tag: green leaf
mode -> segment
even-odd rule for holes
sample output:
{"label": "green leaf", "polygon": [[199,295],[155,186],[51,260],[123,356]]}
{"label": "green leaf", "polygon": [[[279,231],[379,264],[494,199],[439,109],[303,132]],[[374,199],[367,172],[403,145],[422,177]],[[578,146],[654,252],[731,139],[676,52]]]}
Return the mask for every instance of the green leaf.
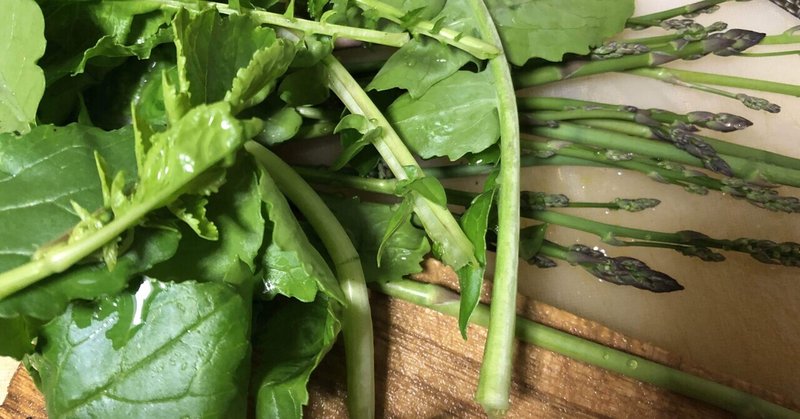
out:
{"label": "green leaf", "polygon": [[171,40],[169,32],[163,29],[169,24],[174,13],[171,9],[163,8],[161,2],[145,1],[84,1],[38,0],[45,17],[45,36],[48,41],[47,52],[41,64],[45,69],[48,80],[55,80],[71,73],[79,73],[85,70],[88,62],[95,62],[101,66],[121,64],[119,60],[104,61],[103,58],[134,56],[141,58],[147,58],[154,47]]}
{"label": "green leaf", "polygon": [[446,193],[444,188],[437,178],[431,177],[419,177],[415,167],[407,167],[414,171],[407,171],[410,179],[398,181],[396,193],[404,195],[412,191],[417,193],[434,203],[441,206],[447,206],[447,200]]}
{"label": "green leaf", "polygon": [[192,105],[226,100],[231,103],[234,113],[262,101],[273,87],[275,79],[286,71],[294,56],[294,46],[284,40],[277,40],[274,30],[262,26],[247,15],[233,15],[223,18],[212,8],[193,16],[183,9],[174,19],[175,43],[178,54],[178,65],[181,90],[189,93]]}
{"label": "green leaf", "polygon": [[406,198],[398,205],[389,221],[385,232],[379,246],[376,256],[376,262],[378,267],[380,268],[383,251],[390,238],[405,224],[409,223],[413,212],[413,203],[410,198]]}
{"label": "green leaf", "polygon": [[108,295],[114,295],[126,288],[128,282],[132,277],[145,271],[156,264],[172,257],[177,249],[180,236],[177,232],[161,228],[139,228],[134,232],[135,238],[131,248],[118,258],[115,268],[110,271],[104,263],[96,263],[77,265],[63,273],[52,275],[46,279],[28,287],[0,301],[0,319],[22,315],[47,321],[62,313],[71,300],[91,300]]}
{"label": "green leaf", "polygon": [[592,46],[600,45],[605,39],[622,31],[626,21],[634,12],[634,0],[487,0],[487,5],[499,32],[508,60],[512,63],[520,66],[526,63],[528,59],[536,57],[552,61],[560,61],[566,53],[587,54]]}
{"label": "green leaf", "polygon": [[467,53],[451,47],[436,40],[425,37],[416,37],[407,43],[389,58],[366,89],[381,91],[396,88],[406,89],[413,100],[422,96],[431,86],[453,74],[471,60],[471,56]]}
{"label": "green leaf", "polygon": [[40,325],[38,321],[33,320],[23,316],[19,316],[11,318],[0,318],[0,328],[3,334],[3,339],[0,343],[0,356],[11,357],[20,361],[25,355],[33,352],[35,347],[34,340],[37,336]]}
{"label": "green leaf", "polygon": [[[384,282],[398,279],[422,271],[421,263],[432,248],[424,231],[416,227],[407,219],[397,228],[391,228],[395,231],[384,241],[384,236],[393,222],[396,213],[403,210],[396,205],[389,205],[365,202],[351,199],[341,199],[325,196],[326,203],[342,224],[359,253],[366,280]],[[381,249],[380,263],[376,262],[379,249]]]}
{"label": "green leaf", "polygon": [[282,100],[292,106],[316,105],[321,103],[328,99],[330,91],[327,87],[324,72],[322,67],[318,65],[312,67],[304,68],[291,73],[284,78],[279,87],[278,92]]}
{"label": "green leaf", "polygon": [[104,300],[97,305],[72,304],[66,312],[45,326],[42,333],[45,342],[39,355],[31,356],[30,364],[38,373],[50,417],[129,417],[134,416],[161,417],[244,417],[244,405],[237,405],[247,360],[250,306],[235,290],[225,284],[187,282],[176,284],[147,280],[136,293],[124,293],[114,298]]}
{"label": "green leaf", "polygon": [[207,208],[207,218],[213,222],[220,234],[217,241],[209,241],[197,236],[186,226],[181,226],[182,238],[176,254],[169,260],[156,266],[149,274],[163,280],[178,281],[188,279],[204,282],[221,281],[232,283],[239,282],[240,264],[244,264],[252,273],[255,269],[255,260],[263,241],[264,220],[262,214],[262,205],[259,190],[259,173],[251,159],[242,154],[234,166],[227,170],[225,184],[210,199]]}
{"label": "green leaf", "polygon": [[34,0],[7,0],[2,3],[3,11],[0,17],[0,85],[0,133],[13,132],[26,133],[35,121],[36,111],[45,89],[45,80],[43,70],[35,64],[45,52],[44,19],[41,11]]}
{"label": "green leaf", "polygon": [[269,297],[280,294],[307,302],[313,301],[318,290],[342,303],[346,301],[337,281],[329,266],[318,252],[311,244],[291,210],[288,203],[269,175],[263,170],[260,184],[261,194],[269,221],[267,228],[267,234],[271,233],[271,239],[263,257],[265,292]]}
{"label": "green leaf", "polygon": [[[39,247],[61,236],[81,220],[70,203],[74,202],[91,211],[103,207],[103,198],[94,152],[98,152],[111,170],[126,172],[135,177],[136,168],[133,158],[133,136],[130,128],[107,132],[94,128],[77,125],[71,125],[64,127],[38,126],[25,136],[19,137],[8,134],[0,134],[0,226],[0,273],[29,261]],[[59,173],[58,182],[54,182],[54,173]]]}
{"label": "green leaf", "polygon": [[257,317],[254,335],[254,358],[255,369],[252,380],[253,386],[256,393],[256,417],[261,419],[282,418],[296,418],[302,416],[302,407],[308,403],[308,392],[306,388],[310,375],[331,347],[340,329],[340,323],[332,309],[330,300],[320,296],[312,302],[305,303],[289,299],[269,303],[265,312]]}
{"label": "green leaf", "polygon": [[544,242],[548,224],[545,223],[537,225],[523,228],[520,232],[520,258],[529,262],[530,263],[539,252],[541,249]]}
{"label": "green leaf", "polygon": [[458,272],[460,291],[461,296],[459,314],[459,326],[462,336],[466,340],[466,330],[472,313],[479,302],[486,262],[486,235],[488,228],[489,216],[491,212],[496,188],[491,188],[487,191],[482,193],[475,197],[461,218],[460,223],[464,232],[473,244],[475,251],[475,256],[480,265],[476,267],[468,265],[464,267]]}
{"label": "green leaf", "polygon": [[268,116],[264,123],[264,129],[259,136],[259,140],[270,146],[284,142],[294,137],[299,131],[303,122],[302,116],[297,112],[295,108],[286,106],[281,108]]}
{"label": "green leaf", "polygon": [[416,100],[406,93],[389,106],[386,116],[412,150],[424,158],[447,156],[453,161],[468,153],[477,153],[487,148],[496,142],[499,137],[499,124],[497,110],[496,88],[488,71],[477,73],[460,71],[434,85],[423,95]]}
{"label": "green leaf", "polygon": [[358,155],[364,148],[381,135],[382,129],[361,115],[353,114],[349,114],[341,119],[334,130],[334,134],[340,133],[341,142],[344,148],[340,154],[331,166],[331,170],[339,170]]}

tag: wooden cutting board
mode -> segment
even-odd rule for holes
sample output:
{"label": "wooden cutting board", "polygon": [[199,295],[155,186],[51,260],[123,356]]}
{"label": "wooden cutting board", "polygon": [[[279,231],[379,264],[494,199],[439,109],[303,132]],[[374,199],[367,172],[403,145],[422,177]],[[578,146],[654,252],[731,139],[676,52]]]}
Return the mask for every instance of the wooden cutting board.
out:
{"label": "wooden cutting board", "polygon": [[[482,327],[470,327],[468,341],[462,340],[454,319],[414,305],[380,295],[372,295],[373,315],[376,334],[377,407],[380,418],[484,417],[483,412],[473,399],[486,332]],[[723,418],[731,415],[714,407],[527,344],[517,346],[510,417],[638,417]],[[640,356],[719,381],[797,410],[777,394],[769,394],[739,381],[711,374],[688,365],[665,351],[643,342],[628,338],[601,325],[544,304],[521,298],[518,304],[522,315],[547,325]],[[305,416],[323,418],[346,417],[344,351],[337,345],[314,374],[310,385],[311,399]],[[24,369],[20,367],[12,381],[7,399],[0,408],[0,419],[45,418],[44,401]]]}

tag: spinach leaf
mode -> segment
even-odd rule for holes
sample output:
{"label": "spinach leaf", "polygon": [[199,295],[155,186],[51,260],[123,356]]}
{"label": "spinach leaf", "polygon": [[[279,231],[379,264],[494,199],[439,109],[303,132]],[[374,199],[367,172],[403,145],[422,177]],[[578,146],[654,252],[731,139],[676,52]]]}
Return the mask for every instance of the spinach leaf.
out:
{"label": "spinach leaf", "polygon": [[459,327],[462,335],[466,340],[466,330],[472,313],[479,302],[486,265],[486,234],[488,229],[490,214],[492,210],[496,188],[490,186],[488,190],[475,197],[461,218],[460,223],[466,235],[475,246],[475,256],[480,265],[476,267],[470,266],[465,266],[458,272],[460,293],[461,295],[459,315]]}
{"label": "spinach leaf", "polygon": [[82,417],[244,417],[244,404],[239,402],[240,384],[246,379],[249,323],[249,304],[233,288],[221,283],[201,283],[187,282],[176,284],[146,280],[136,293],[123,293],[94,305],[72,304],[65,313],[47,324],[42,331],[43,342],[41,353],[31,356],[30,365],[39,373],[40,387],[46,398],[48,414],[53,418]]}
{"label": "spinach leaf", "polygon": [[424,158],[447,156],[453,161],[468,153],[477,153],[487,148],[496,142],[499,137],[499,127],[496,89],[488,71],[477,73],[460,71],[434,85],[423,95],[416,100],[408,94],[403,95],[390,105],[387,111],[387,117],[412,150]]}
{"label": "spinach leaf", "polygon": [[530,58],[536,57],[559,62],[565,53],[587,54],[592,46],[599,45],[607,38],[618,33],[624,29],[626,20],[632,15],[634,8],[634,0],[487,0],[487,5],[499,32],[508,60],[515,65],[523,65]]}
{"label": "spinach leaf", "polygon": [[0,318],[0,328],[3,332],[3,339],[0,343],[0,356],[11,357],[18,360],[23,358],[23,356],[34,351],[34,340],[38,335],[37,331],[40,326],[39,322],[24,316],[19,316],[10,318]]}
{"label": "spinach leaf", "polygon": [[340,329],[340,323],[332,308],[332,301],[321,295],[311,302],[305,303],[292,299],[287,299],[268,303],[270,308],[256,317],[254,337],[254,370],[252,380],[253,392],[256,398],[256,417],[265,419],[270,418],[294,418],[302,416],[302,407],[308,403],[308,392],[306,388],[310,375],[333,344]]}
{"label": "spinach leaf", "polygon": [[0,16],[0,84],[0,133],[12,132],[27,133],[35,120],[37,107],[43,95],[45,86],[44,72],[35,64],[45,51],[44,22],[42,12],[33,0],[10,0],[3,2],[3,12]]}
{"label": "spinach leaf", "polygon": [[329,96],[330,92],[326,84],[325,75],[321,66],[318,65],[297,70],[286,76],[281,83],[278,90],[281,99],[288,104],[293,106],[314,105],[324,102]]}

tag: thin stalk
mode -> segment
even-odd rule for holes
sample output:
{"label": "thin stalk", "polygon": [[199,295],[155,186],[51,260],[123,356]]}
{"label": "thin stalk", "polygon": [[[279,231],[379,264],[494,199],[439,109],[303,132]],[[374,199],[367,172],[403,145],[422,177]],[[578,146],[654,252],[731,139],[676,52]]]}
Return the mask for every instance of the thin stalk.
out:
{"label": "thin stalk", "polygon": [[[701,160],[674,146],[665,142],[657,142],[644,137],[640,137],[599,128],[596,126],[605,126],[612,125],[601,121],[589,120],[587,125],[561,122],[557,128],[545,127],[530,127],[527,132],[538,136],[636,154],[640,156],[646,156],[702,168],[704,164]],[[729,165],[733,175],[742,179],[753,181],[765,180],[771,182],[789,186],[800,187],[800,170],[786,168],[741,157],[722,154],[718,151],[718,156]]]}
{"label": "thin stalk", "polygon": [[767,35],[758,45],[780,45],[795,44],[800,43],[800,34],[797,33],[800,32],[800,26],[795,26],[788,29],[781,34],[773,35]]}
{"label": "thin stalk", "polygon": [[403,31],[394,33],[333,24],[290,17],[280,14],[254,9],[238,8],[216,2],[200,1],[190,3],[185,1],[173,0],[140,0],[139,3],[151,2],[166,8],[177,10],[183,8],[194,11],[199,11],[211,7],[215,8],[219,13],[228,15],[245,13],[259,23],[281,27],[298,31],[304,33],[311,33],[329,36],[335,38],[345,38],[387,46],[400,47],[406,44],[410,39],[409,35]]}
{"label": "thin stalk", "polygon": [[[474,56],[479,59],[488,59],[498,55],[500,52],[497,47],[482,40],[448,28],[447,27],[437,28],[434,22],[425,20],[421,20],[414,23],[410,29],[414,32],[423,34],[462,50]],[[363,9],[368,9],[376,12],[382,17],[400,25],[404,25],[403,19],[407,13],[389,4],[376,0],[356,0],[355,3]]]}
{"label": "thin stalk", "polygon": [[[381,129],[381,135],[372,143],[396,178],[403,180],[410,179],[409,171],[416,173],[417,178],[423,177],[424,173],[402,140],[385,117],[349,72],[333,56],[328,56],[322,62],[326,69],[328,86],[352,113],[364,116]],[[410,191],[415,211],[432,240],[436,241],[443,253],[442,257],[444,262],[457,270],[466,265],[478,266],[473,246],[462,230],[458,223],[446,207],[436,204],[420,194]]]}
{"label": "thin stalk", "polygon": [[[800,414],[742,391],[679,370],[584,339],[532,321],[521,316],[517,316],[514,331],[516,337],[522,341],[585,363],[605,369],[718,407],[740,416],[753,417],[788,418],[799,418]],[[374,288],[385,294],[438,312],[453,317],[457,317],[459,308],[458,295],[440,286],[407,280],[398,280],[380,284],[374,284]],[[483,304],[479,304],[470,320],[474,324],[485,327],[490,324],[490,308]]]}
{"label": "thin stalk", "polygon": [[699,83],[754,90],[764,92],[782,94],[796,97],[800,97],[800,85],[776,82],[763,80],[709,73],[660,67],[658,68],[640,68],[626,71],[627,73],[669,82],[676,81],[687,83]]}
{"label": "thin stalk", "polygon": [[662,21],[683,15],[692,14],[705,11],[729,0],[703,0],[697,2],[654,13],[629,18],[625,25],[634,28],[644,28],[654,26],[658,26]]}
{"label": "thin stalk", "polygon": [[[498,199],[498,232],[494,278],[492,290],[491,318],[476,395],[476,399],[490,416],[503,415],[509,406],[511,376],[514,344],[513,335],[516,307],[517,281],[519,247],[520,175],[520,132],[514,85],[512,81],[510,68],[504,52],[488,61],[497,90],[498,110],[500,125],[500,171],[497,182],[499,186]],[[490,39],[497,45],[502,45],[501,39],[486,5],[480,0],[471,0],[470,5],[476,18],[479,30],[483,37]]]}
{"label": "thin stalk", "polygon": [[348,408],[350,416],[354,418],[373,418],[375,414],[374,347],[372,322],[367,289],[360,258],[347,233],[316,192],[288,165],[268,149],[250,140],[244,147],[273,178],[280,189],[303,214],[319,236],[332,260],[347,303],[343,308],[342,325],[346,354],[348,393]]}
{"label": "thin stalk", "polygon": [[670,44],[661,49],[638,55],[627,55],[617,58],[595,61],[571,61],[564,64],[549,65],[515,73],[515,80],[520,87],[531,87],[569,79],[616,71],[624,71],[647,67],[656,67],[679,59],[694,58],[713,53],[720,55],[731,55],[743,51],[756,43],[762,38],[764,34],[738,29],[734,29],[721,33],[716,33],[702,40],[688,43],[681,47]]}

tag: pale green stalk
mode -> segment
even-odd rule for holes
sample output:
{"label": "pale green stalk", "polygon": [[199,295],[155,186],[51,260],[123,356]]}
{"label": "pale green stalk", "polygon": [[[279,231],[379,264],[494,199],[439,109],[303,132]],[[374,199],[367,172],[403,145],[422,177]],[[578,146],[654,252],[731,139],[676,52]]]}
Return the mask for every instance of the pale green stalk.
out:
{"label": "pale green stalk", "polygon": [[[509,65],[504,52],[489,61],[489,68],[497,88],[498,112],[500,123],[500,172],[497,182],[499,186],[498,199],[498,232],[495,267],[492,293],[491,316],[476,398],[490,417],[504,415],[509,406],[514,341],[513,337],[516,308],[520,215],[520,133],[515,94]],[[482,36],[493,41],[497,45],[502,45],[499,35],[486,5],[480,0],[469,0]]]}
{"label": "pale green stalk", "polygon": [[[322,62],[327,72],[328,86],[339,98],[351,113],[364,116],[381,129],[381,135],[372,143],[396,178],[402,180],[410,179],[409,170],[417,174],[418,178],[424,176],[424,172],[389,122],[358,83],[334,56],[328,56]],[[462,231],[458,223],[446,207],[436,204],[420,194],[410,191],[415,211],[432,240],[441,243],[443,261],[456,270],[466,265],[479,266],[474,254],[473,245]]]}
{"label": "pale green stalk", "polygon": [[342,324],[342,332],[344,336],[347,368],[348,398],[348,406],[350,417],[358,419],[375,417],[374,347],[372,322],[367,289],[359,255],[347,233],[320,197],[294,170],[268,149],[252,141],[245,144],[245,148],[269,173],[280,189],[294,204],[306,218],[322,241],[333,262],[339,282],[346,299],[346,305],[343,309]]}
{"label": "pale green stalk", "polygon": [[[520,340],[588,364],[596,366],[712,405],[731,412],[740,417],[786,418],[800,418],[799,413],[744,392],[641,357],[629,354],[558,330],[535,322],[520,316],[516,318],[515,334]],[[453,317],[458,317],[459,310],[458,295],[439,286],[407,280],[399,280],[373,285],[380,292]],[[472,323],[485,327],[490,323],[489,307],[480,303],[470,319]]]}

